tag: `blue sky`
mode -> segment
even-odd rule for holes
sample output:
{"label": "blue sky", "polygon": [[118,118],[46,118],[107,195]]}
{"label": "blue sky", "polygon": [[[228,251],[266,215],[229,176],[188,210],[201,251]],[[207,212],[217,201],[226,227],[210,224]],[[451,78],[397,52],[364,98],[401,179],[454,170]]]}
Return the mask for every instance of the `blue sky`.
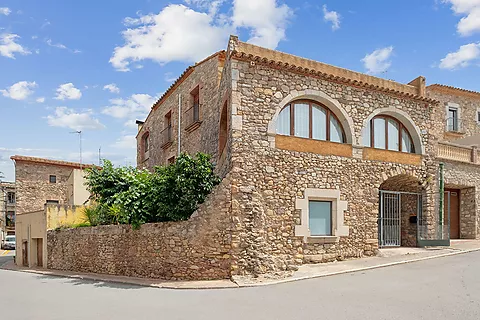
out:
{"label": "blue sky", "polygon": [[439,83],[480,91],[480,0],[409,0],[395,1],[373,0],[368,1],[238,0],[194,0],[68,1],[0,0],[0,169],[9,181],[14,179],[14,170],[10,155],[18,154],[79,161],[78,136],[71,131],[83,130],[83,162],[97,163],[99,147],[103,157],[111,159],[117,164],[135,164],[135,119],[144,119],[152,104],[187,66],[226,46],[229,34],[237,34],[242,40],[346,68],[402,82],[408,82],[420,75],[426,76],[428,84]]}

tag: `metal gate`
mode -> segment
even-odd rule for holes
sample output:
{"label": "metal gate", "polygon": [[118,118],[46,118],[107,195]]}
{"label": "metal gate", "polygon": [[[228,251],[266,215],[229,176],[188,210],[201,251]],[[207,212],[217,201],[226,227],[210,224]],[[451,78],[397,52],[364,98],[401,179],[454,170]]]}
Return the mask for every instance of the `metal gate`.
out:
{"label": "metal gate", "polygon": [[379,218],[378,222],[379,230],[379,247],[392,247],[401,246],[402,222],[402,195],[406,196],[415,197],[416,202],[414,210],[416,215],[419,216],[422,210],[422,195],[419,193],[380,190],[379,197],[380,198],[379,205]]}

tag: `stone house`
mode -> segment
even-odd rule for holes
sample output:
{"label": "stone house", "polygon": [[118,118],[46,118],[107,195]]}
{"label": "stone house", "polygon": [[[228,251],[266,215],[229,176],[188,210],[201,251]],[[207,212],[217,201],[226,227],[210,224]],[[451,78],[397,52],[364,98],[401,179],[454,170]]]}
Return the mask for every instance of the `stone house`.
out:
{"label": "stone house", "polygon": [[[81,206],[88,202],[90,194],[86,189],[83,169],[93,166],[78,163],[16,155],[10,158],[15,162],[16,209],[17,217],[15,225],[16,241],[16,264],[23,266],[45,266],[47,257],[46,234],[47,226],[57,226],[59,220],[65,220],[74,221],[79,216],[76,212],[75,206]],[[56,210],[46,210],[51,206],[60,208]]]}
{"label": "stone house", "polygon": [[[220,51],[187,69],[155,104],[145,121],[137,121],[137,166],[151,169],[157,165],[168,165],[181,152],[205,152],[213,155],[217,173],[224,179],[188,221],[148,224],[135,231],[128,226],[107,226],[50,232],[48,236],[49,268],[172,279],[213,279],[269,273],[281,274],[296,269],[299,265],[373,255],[382,247],[448,245],[451,238],[480,239],[478,180],[480,176],[478,154],[480,93],[439,85],[426,86],[426,79],[419,76],[406,85],[245,43],[232,36],[225,51]],[[100,255],[90,251],[91,247],[103,249]],[[83,245],[82,253],[68,249]]]}

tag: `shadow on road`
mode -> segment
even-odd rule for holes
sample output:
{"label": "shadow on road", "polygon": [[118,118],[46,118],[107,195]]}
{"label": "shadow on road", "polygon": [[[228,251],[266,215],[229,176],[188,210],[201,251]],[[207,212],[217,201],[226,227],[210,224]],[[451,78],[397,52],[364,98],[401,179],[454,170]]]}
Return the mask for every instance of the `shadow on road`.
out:
{"label": "shadow on road", "polygon": [[40,280],[60,280],[58,279],[64,280],[64,283],[69,284],[76,286],[85,285],[89,285],[98,288],[104,288],[120,289],[129,290],[146,288],[143,286],[114,282],[97,281],[95,280],[83,279],[71,278],[59,276],[41,275],[37,275],[36,278]]}

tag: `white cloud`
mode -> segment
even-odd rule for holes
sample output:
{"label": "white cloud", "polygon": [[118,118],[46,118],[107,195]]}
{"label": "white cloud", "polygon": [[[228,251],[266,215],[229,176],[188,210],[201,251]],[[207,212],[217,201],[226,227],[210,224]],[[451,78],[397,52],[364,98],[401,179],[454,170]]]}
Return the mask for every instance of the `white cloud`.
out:
{"label": "white cloud", "polygon": [[11,12],[11,10],[7,7],[0,7],[0,14],[2,14],[6,16],[8,16]]}
{"label": "white cloud", "polygon": [[115,48],[110,61],[113,67],[120,71],[129,71],[132,63],[145,60],[152,60],[161,64],[176,61],[196,62],[225,47],[229,34],[236,33],[238,28],[245,28],[249,30],[251,36],[249,42],[270,48],[276,48],[279,42],[285,38],[285,31],[288,21],[294,12],[286,5],[278,5],[276,0],[234,0],[231,17],[217,11],[225,0],[185,0],[186,3],[197,7],[198,11],[184,5],[169,5],[157,14],[140,15],[136,18],[126,17],[123,22],[129,28],[122,32],[124,44]]}
{"label": "white cloud", "polygon": [[164,80],[167,82],[173,82],[178,78],[171,72],[166,72],[164,75]]}
{"label": "white cloud", "polygon": [[137,146],[136,137],[135,135],[125,135],[117,139],[115,143],[111,145],[111,146],[115,148],[126,149],[136,149]]}
{"label": "white cloud", "polygon": [[381,49],[378,49],[367,55],[361,60],[364,64],[364,65],[368,72],[373,74],[385,72],[391,65],[390,58],[393,52],[393,46],[389,46]]}
{"label": "white cloud", "polygon": [[61,49],[66,49],[68,48],[64,45],[60,43],[58,43],[54,44],[51,39],[47,39],[46,41],[47,45]]}
{"label": "white cloud", "polygon": [[47,116],[47,121],[50,126],[67,128],[74,130],[96,130],[106,128],[98,119],[92,117],[93,112],[89,110],[85,112],[76,112],[72,109],[65,107],[57,107],[53,115]]}
{"label": "white cloud", "polygon": [[4,90],[0,90],[0,91],[3,95],[3,96],[16,100],[24,100],[34,93],[33,89],[37,86],[36,82],[21,81],[14,84],[8,88]]}
{"label": "white cloud", "polygon": [[54,98],[57,100],[77,100],[81,98],[82,94],[80,90],[73,85],[73,83],[67,83],[59,86],[56,91],[57,91],[57,96]]}
{"label": "white cloud", "polygon": [[15,41],[20,38],[18,35],[14,34],[4,33],[5,34],[0,34],[0,55],[3,56],[10,58],[15,59],[15,53],[26,55],[31,54],[31,52]]}
{"label": "white cloud", "polygon": [[279,6],[276,0],[265,0],[261,1],[255,0],[234,0],[234,4],[232,20],[235,27],[244,27],[250,29],[250,38],[248,42],[261,46],[273,49],[277,47],[279,42],[285,39],[285,31],[289,18],[293,15],[293,11],[285,4]]}
{"label": "white cloud", "polygon": [[443,1],[452,5],[451,10],[456,14],[464,16],[462,17],[457,25],[457,31],[460,35],[464,36],[468,36],[480,31],[480,0],[445,0]]}
{"label": "white cloud", "polygon": [[441,59],[439,67],[443,69],[450,69],[450,70],[464,67],[468,66],[471,62],[475,60],[480,59],[480,42],[478,43],[472,43],[465,45],[461,46],[458,51],[447,54],[445,58]]}
{"label": "white cloud", "polygon": [[36,99],[36,102],[39,103],[44,103],[45,101],[45,97],[40,97]]}
{"label": "white cloud", "polygon": [[118,93],[116,94],[120,93],[120,90],[115,83],[110,83],[112,84],[108,84],[103,87],[103,90],[107,90],[111,92],[112,93]]}
{"label": "white cloud", "polygon": [[156,98],[151,96],[147,94],[134,94],[129,98],[125,99],[119,98],[110,100],[111,105],[103,109],[102,113],[111,116],[115,118],[124,119],[129,118],[132,122],[136,118],[145,118],[148,114],[156,100]]}
{"label": "white cloud", "polygon": [[198,61],[225,45],[228,34],[222,26],[215,26],[212,17],[205,13],[197,12],[183,5],[169,5],[156,15],[152,14],[141,16],[137,18],[126,18],[124,22],[129,26],[136,26],[121,32],[126,44],[115,48],[110,62],[118,71],[129,71],[129,63],[149,59],[161,63],[166,63],[172,61]]}
{"label": "white cloud", "polygon": [[54,42],[50,39],[47,39],[46,41],[47,45],[53,47],[65,50],[67,50],[75,54],[80,53],[81,53],[81,51],[77,49],[71,49],[69,48],[65,45],[61,43],[52,43]]}
{"label": "white cloud", "polygon": [[324,19],[326,22],[331,22],[332,24],[332,30],[334,30],[334,31],[340,28],[340,20],[341,16],[335,11],[328,11],[327,6],[325,5],[323,5],[323,9]]}

